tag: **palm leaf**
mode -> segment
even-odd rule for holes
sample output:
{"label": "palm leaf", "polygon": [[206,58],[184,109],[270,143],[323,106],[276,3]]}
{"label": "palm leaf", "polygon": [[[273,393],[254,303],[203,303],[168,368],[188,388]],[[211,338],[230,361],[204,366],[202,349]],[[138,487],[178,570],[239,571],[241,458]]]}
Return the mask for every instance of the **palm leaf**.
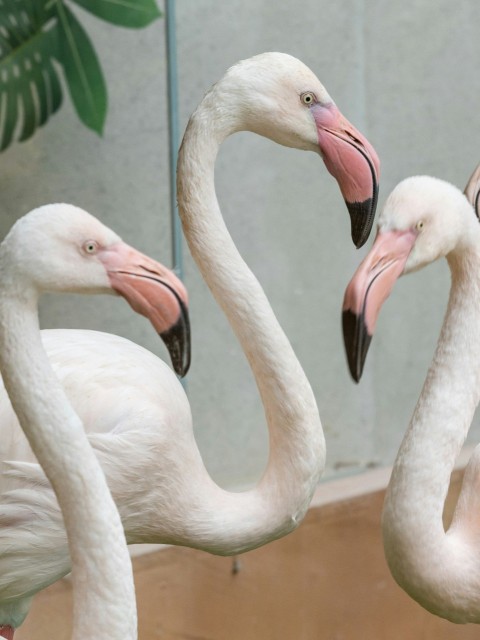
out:
{"label": "palm leaf", "polygon": [[146,26],[162,15],[157,5],[155,0],[72,0],[98,17],[116,25],[131,28],[141,28]]}
{"label": "palm leaf", "polygon": [[70,94],[78,115],[86,125],[101,134],[106,116],[107,104],[107,92],[104,77],[95,51],[85,31],[71,10],[61,2],[57,2],[56,11],[58,19],[59,53],[59,61],[63,66]]}
{"label": "palm leaf", "polygon": [[[71,97],[80,119],[89,127],[101,134],[106,116],[107,104],[107,93],[105,81],[96,53],[86,32],[64,0],[0,0],[0,151],[6,149],[14,140],[23,141],[31,137],[62,104],[62,91],[55,61],[62,66]],[[155,0],[71,0],[95,15],[114,24],[134,28],[145,26],[161,15]]]}
{"label": "palm leaf", "polygon": [[20,2],[16,0],[1,0],[0,9],[0,151],[6,149],[15,138],[20,141],[28,139],[61,106],[62,94],[57,74],[52,62],[57,52],[57,32],[50,22],[52,15],[41,2],[34,0]]}

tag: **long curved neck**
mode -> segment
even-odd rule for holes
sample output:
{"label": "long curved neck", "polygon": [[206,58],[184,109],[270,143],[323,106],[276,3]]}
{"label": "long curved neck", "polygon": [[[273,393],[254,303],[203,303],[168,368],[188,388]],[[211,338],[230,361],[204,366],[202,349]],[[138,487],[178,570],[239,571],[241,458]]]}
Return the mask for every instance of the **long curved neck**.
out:
{"label": "long curved neck", "polygon": [[[448,306],[437,348],[413,416],[395,462],[386,498],[383,516],[383,529],[386,557],[393,575],[404,589],[430,611],[456,622],[480,621],[480,562],[477,557],[480,547],[480,527],[478,521],[480,502],[478,464],[480,459],[477,451],[470,462],[452,525],[446,534],[442,520],[445,501],[454,464],[467,435],[480,395],[480,231],[475,227],[470,242],[448,256],[452,282]],[[476,475],[476,487],[470,485]]]}
{"label": "long curved neck", "polygon": [[41,343],[37,311],[37,294],[24,288],[21,292],[8,283],[8,267],[0,260],[0,280],[3,284],[0,299],[0,367],[10,400],[33,450],[53,487],[64,516],[73,568],[74,598],[74,639],[87,638],[132,640],[137,637],[135,598],[131,565],[119,516],[107,486],[104,476],[85,435],[82,423],[69,404],[61,386],[53,372]]}
{"label": "long curved neck", "polygon": [[[311,388],[287,338],[280,327],[260,285],[239,254],[225,226],[216,197],[214,183],[214,164],[220,144],[229,134],[239,129],[233,120],[223,128],[219,128],[223,118],[213,118],[214,108],[206,100],[190,120],[179,155],[177,192],[180,215],[191,252],[205,280],[229,321],[249,362],[261,395],[269,430],[270,452],[267,468],[256,489],[240,494],[223,492],[210,482],[211,507],[205,502],[207,510],[217,511],[215,504],[221,503],[221,516],[217,515],[218,525],[217,537],[230,553],[258,545],[283,534],[296,526],[308,507],[313,491],[324,468],[325,444],[317,406]],[[231,538],[222,543],[220,530],[227,521],[229,532],[224,535]]]}

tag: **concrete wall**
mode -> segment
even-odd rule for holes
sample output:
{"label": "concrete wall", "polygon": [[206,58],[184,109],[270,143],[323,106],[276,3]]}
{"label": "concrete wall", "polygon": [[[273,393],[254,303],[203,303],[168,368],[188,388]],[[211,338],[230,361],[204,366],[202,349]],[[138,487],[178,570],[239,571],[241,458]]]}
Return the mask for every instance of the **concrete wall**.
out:
{"label": "concrete wall", "polygon": [[[437,338],[448,291],[447,265],[439,264],[401,281],[383,311],[361,385],[355,387],[347,373],[340,328],[340,310],[345,286],[366,250],[356,251],[350,241],[348,217],[337,186],[316,155],[285,149],[251,134],[238,134],[225,143],[217,164],[216,187],[227,224],[243,256],[259,278],[310,379],[319,404],[327,441],[328,475],[392,462],[415,403]],[[233,62],[263,51],[281,50],[299,57],[315,71],[346,116],[366,134],[377,149],[382,162],[380,206],[393,186],[408,174],[429,173],[463,186],[480,157],[478,143],[480,128],[480,76],[478,72],[480,5],[477,0],[415,0],[405,3],[382,0],[305,0],[301,3],[266,0],[178,0],[177,5],[179,68],[182,128],[205,91]],[[17,145],[0,156],[1,232],[2,236],[17,217],[41,203],[64,200],[82,206],[116,229],[128,241],[169,265],[168,174],[163,21],[139,32],[110,27],[82,12],[81,18],[92,34],[108,79],[110,108],[103,140],[81,127],[68,101],[57,116],[28,143]],[[186,283],[190,291],[194,346],[193,365],[188,380],[196,436],[209,471],[224,486],[241,485],[259,476],[266,459],[267,439],[261,404],[244,357],[191,260],[186,256]],[[48,297],[42,305],[42,326],[89,327],[126,335],[164,357],[166,352],[148,325],[117,299]]]}

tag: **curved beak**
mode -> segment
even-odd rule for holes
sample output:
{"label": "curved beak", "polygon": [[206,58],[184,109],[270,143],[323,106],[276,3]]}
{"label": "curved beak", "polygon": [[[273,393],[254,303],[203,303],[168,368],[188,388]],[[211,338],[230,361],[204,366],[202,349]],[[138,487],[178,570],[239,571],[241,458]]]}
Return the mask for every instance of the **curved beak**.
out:
{"label": "curved beak", "polygon": [[342,318],[344,342],[350,373],[355,382],[359,382],[380,310],[384,302],[390,294],[397,279],[402,273],[417,236],[413,229],[402,231],[393,231],[379,232],[371,249],[355,273],[346,290],[344,298]]}
{"label": "curved beak", "polygon": [[98,252],[98,256],[105,267],[113,290],[125,298],[134,310],[148,318],[168,348],[174,370],[181,377],[185,376],[190,366],[191,355],[190,326],[188,312],[188,295],[183,284],[172,271],[126,244],[120,242]]}
{"label": "curved beak", "polygon": [[363,135],[345,118],[335,104],[331,103],[327,105],[317,104],[311,108],[316,124],[320,151],[328,171],[334,176],[338,183],[348,209],[351,221],[351,236],[356,247],[360,248],[368,239],[373,223],[377,204],[380,164],[378,157],[373,147]]}

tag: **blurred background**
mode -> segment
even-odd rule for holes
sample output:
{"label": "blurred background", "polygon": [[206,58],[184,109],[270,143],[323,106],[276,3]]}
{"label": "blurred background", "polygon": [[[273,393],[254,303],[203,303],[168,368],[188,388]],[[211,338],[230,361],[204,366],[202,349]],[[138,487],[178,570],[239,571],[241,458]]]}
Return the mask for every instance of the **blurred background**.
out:
{"label": "blurred background", "polygon": [[[391,464],[414,407],[435,346],[448,295],[449,279],[446,263],[436,264],[423,272],[401,279],[381,314],[362,381],[356,386],[348,375],[341,333],[341,308],[345,286],[370,245],[356,252],[350,239],[349,218],[338,188],[317,155],[283,148],[248,132],[232,136],[223,146],[216,167],[217,192],[227,225],[243,257],[258,277],[309,378],[317,398],[327,443],[327,478]],[[206,90],[237,60],[273,49],[297,56],[316,73],[346,117],[366,135],[377,150],[382,164],[379,208],[397,182],[412,174],[431,174],[463,187],[480,158],[480,76],[478,72],[480,5],[477,0],[414,0],[406,4],[381,0],[305,0],[301,3],[278,3],[271,0],[177,0],[176,21],[181,132]],[[139,31],[115,27],[71,5],[95,44],[108,86],[108,113],[102,138],[80,124],[68,97],[57,114],[27,142],[14,144],[0,155],[0,233],[2,238],[17,218],[40,204],[62,201],[82,206],[118,232],[124,240],[170,266],[171,229],[169,211],[168,142],[164,18]],[[223,316],[212,299],[185,247],[185,281],[190,294],[193,335],[193,362],[187,381],[197,442],[211,475],[225,487],[243,487],[259,478],[267,459],[268,441],[261,403],[247,363]],[[150,326],[116,298],[48,296],[41,302],[41,326],[91,328],[124,335],[166,359],[168,354]],[[477,424],[471,430],[472,442],[480,439]]]}

